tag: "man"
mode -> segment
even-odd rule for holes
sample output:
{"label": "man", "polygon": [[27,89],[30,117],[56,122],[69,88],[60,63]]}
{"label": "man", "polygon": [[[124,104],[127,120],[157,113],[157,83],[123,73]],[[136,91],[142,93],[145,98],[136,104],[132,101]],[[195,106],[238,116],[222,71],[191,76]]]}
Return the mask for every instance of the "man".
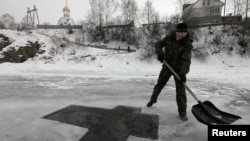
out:
{"label": "man", "polygon": [[[192,41],[190,40],[188,30],[187,32],[188,27],[186,23],[179,23],[176,27],[176,28],[175,32],[169,35],[168,35],[160,41],[156,43],[155,48],[156,48],[156,52],[158,56],[158,59],[161,63],[164,60],[169,64],[180,77],[181,81],[174,77],[176,89],[176,98],[178,109],[179,116],[181,120],[185,121],[188,120],[186,113],[187,105],[187,100],[185,90],[185,86],[184,88],[183,81],[185,84],[186,80],[186,76],[189,71],[191,60]],[[151,98],[146,107],[150,107],[157,102],[157,98],[159,95],[161,91],[168,81],[172,74],[171,72],[164,64],[159,75],[158,81],[154,88]],[[164,54],[162,48],[165,47],[165,49]]]}

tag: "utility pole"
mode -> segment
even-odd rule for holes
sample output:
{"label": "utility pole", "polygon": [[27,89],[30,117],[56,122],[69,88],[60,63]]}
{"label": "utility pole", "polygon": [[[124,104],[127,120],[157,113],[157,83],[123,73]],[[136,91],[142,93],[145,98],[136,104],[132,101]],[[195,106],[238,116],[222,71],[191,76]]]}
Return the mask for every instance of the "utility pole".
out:
{"label": "utility pole", "polygon": [[247,23],[248,17],[248,11],[249,7],[248,3],[249,5],[249,0],[247,0],[246,3],[246,18],[245,19]]}
{"label": "utility pole", "polygon": [[226,6],[227,0],[225,0],[224,11],[224,16],[226,16]]}
{"label": "utility pole", "polygon": [[32,29],[33,28],[35,27],[35,16],[37,19],[38,24],[40,24],[39,21],[39,19],[36,6],[34,5],[33,9],[30,9],[28,6],[27,13],[27,23],[28,27],[30,24]]}
{"label": "utility pole", "polygon": [[34,11],[37,12],[33,14],[36,14],[38,24],[40,24],[38,14],[36,6],[34,4]]}

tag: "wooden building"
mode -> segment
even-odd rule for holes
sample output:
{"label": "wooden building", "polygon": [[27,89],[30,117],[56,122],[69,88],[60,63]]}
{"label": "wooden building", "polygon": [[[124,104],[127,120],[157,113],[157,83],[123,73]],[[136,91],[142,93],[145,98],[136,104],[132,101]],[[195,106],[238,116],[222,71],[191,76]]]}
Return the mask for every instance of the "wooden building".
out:
{"label": "wooden building", "polygon": [[224,5],[224,3],[219,0],[197,0],[195,3],[191,4],[186,4],[183,6],[183,10],[182,17],[183,21],[193,24],[213,23],[217,23],[222,21],[222,9]]}

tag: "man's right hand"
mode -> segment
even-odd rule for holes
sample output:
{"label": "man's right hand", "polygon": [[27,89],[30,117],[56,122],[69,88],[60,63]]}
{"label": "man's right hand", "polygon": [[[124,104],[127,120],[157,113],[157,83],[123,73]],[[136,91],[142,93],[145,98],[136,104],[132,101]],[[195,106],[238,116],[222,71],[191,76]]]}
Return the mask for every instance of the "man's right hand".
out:
{"label": "man's right hand", "polygon": [[159,56],[158,54],[158,60],[162,63],[164,59],[164,54],[160,54]]}
{"label": "man's right hand", "polygon": [[180,78],[183,83],[187,83],[186,82],[187,78],[186,80],[186,75],[180,75]]}

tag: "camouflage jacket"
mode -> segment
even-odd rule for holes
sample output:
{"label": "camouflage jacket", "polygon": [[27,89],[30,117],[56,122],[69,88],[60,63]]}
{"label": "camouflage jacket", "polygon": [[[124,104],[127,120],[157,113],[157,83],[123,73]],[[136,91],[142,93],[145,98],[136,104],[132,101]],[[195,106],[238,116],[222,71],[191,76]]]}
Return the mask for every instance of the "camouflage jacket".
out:
{"label": "camouflage jacket", "polygon": [[[191,51],[193,47],[192,44],[192,42],[189,37],[190,37],[188,33],[187,36],[180,40],[176,40],[176,36],[175,32],[169,35],[168,35],[158,42],[155,44],[156,52],[159,55],[164,54],[164,60],[168,62],[171,67],[180,75],[186,75],[189,71],[190,66],[191,62]],[[163,53],[163,49],[165,46],[165,50]]]}

